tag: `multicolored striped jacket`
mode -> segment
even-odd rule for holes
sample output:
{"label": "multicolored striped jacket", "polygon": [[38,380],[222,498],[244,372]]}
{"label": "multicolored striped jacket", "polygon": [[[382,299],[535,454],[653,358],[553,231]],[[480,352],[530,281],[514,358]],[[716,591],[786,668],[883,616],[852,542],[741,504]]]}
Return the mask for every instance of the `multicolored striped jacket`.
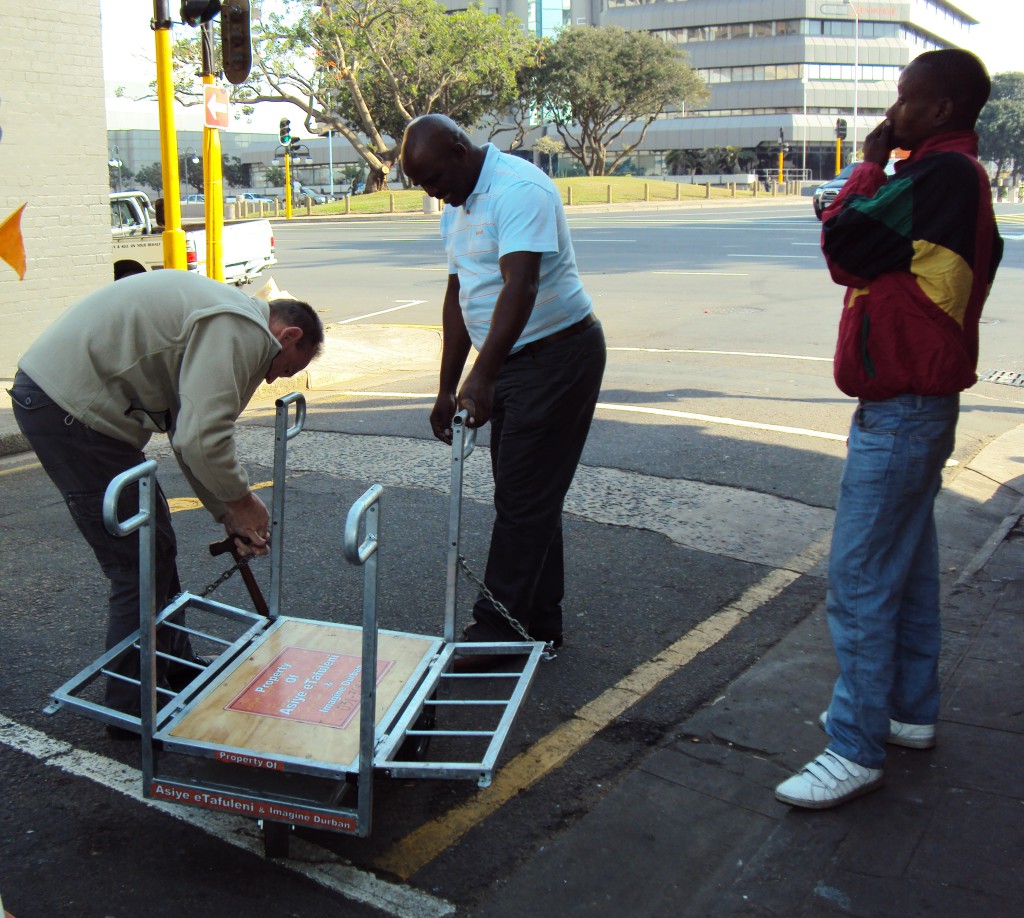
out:
{"label": "multicolored striped jacket", "polygon": [[847,286],[834,363],[834,379],[846,395],[880,401],[901,394],[950,395],[966,389],[977,381],[978,323],[1003,252],[1003,243],[996,229],[988,176],[977,160],[978,136],[972,131],[958,131],[935,137],[918,146],[889,179],[876,163],[859,164],[823,218],[822,247],[833,281]]}

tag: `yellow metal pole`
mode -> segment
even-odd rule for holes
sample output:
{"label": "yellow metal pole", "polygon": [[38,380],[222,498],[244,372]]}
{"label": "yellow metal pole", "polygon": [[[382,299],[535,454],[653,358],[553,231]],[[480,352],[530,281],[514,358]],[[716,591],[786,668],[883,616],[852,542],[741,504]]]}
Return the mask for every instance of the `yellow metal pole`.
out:
{"label": "yellow metal pole", "polygon": [[778,184],[782,184],[784,180],[784,152],[780,149],[778,160],[778,174],[777,178]]}
{"label": "yellow metal pole", "polygon": [[[206,126],[204,130],[204,176],[206,235],[206,253],[207,277],[224,282],[223,247],[223,199],[222,154],[219,130]],[[204,85],[214,85],[214,77],[211,75],[203,75]]]}
{"label": "yellow metal pole", "polygon": [[171,22],[166,0],[154,0],[154,28],[157,77],[157,86],[165,228],[162,237],[164,268],[187,270],[185,235],[182,227],[179,188],[178,154],[173,111],[173,80],[171,64],[170,34]]}
{"label": "yellow metal pole", "polygon": [[290,154],[286,151],[284,157],[285,181],[285,205],[286,211],[285,213],[286,219],[292,219],[292,190],[291,179]]}
{"label": "yellow metal pole", "polygon": [[842,167],[841,161],[842,151],[842,140],[837,137],[836,142],[835,171],[837,175],[840,172]]}

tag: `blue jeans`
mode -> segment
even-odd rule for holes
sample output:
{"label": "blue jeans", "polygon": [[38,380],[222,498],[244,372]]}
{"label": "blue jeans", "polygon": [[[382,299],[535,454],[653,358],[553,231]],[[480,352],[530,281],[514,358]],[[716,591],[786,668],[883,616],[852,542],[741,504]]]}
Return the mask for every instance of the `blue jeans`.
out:
{"label": "blue jeans", "polygon": [[842,475],[829,564],[828,620],[840,671],[828,713],[829,749],[863,766],[877,769],[883,765],[890,718],[909,724],[935,724],[939,708],[938,662],[941,638],[938,551],[933,504],[941,484],[941,472],[953,449],[960,396],[928,397],[903,395],[879,402],[861,401],[851,426],[847,458]]}

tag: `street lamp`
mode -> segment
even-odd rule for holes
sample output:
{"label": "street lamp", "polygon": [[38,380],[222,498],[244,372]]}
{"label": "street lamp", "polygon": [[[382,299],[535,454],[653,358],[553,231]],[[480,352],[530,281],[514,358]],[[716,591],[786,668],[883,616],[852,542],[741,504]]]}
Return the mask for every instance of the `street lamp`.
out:
{"label": "street lamp", "polygon": [[109,153],[108,167],[112,169],[117,168],[117,173],[115,190],[120,193],[121,187],[121,171],[123,164],[119,154],[118,147],[115,145],[110,148]]}
{"label": "street lamp", "polygon": [[[198,154],[192,147],[188,147],[182,156],[182,175],[185,185],[187,191],[188,184],[195,184],[190,182],[190,172],[189,165],[198,165],[200,161]],[[196,187],[198,194],[198,185]]]}
{"label": "street lamp", "polygon": [[855,53],[854,78],[853,127],[852,157],[855,162],[858,142],[858,112],[860,72],[859,54],[860,48],[860,16],[858,6],[851,0],[843,0],[852,9],[855,17]]}

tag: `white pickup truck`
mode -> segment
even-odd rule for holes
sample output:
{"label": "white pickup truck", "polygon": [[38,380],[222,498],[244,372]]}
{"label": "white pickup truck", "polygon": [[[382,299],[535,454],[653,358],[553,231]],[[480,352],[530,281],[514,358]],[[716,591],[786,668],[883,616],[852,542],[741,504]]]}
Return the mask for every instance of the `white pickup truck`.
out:
{"label": "white pickup truck", "polygon": [[[157,226],[155,212],[147,195],[140,191],[110,193],[113,273],[115,280],[134,274],[163,269],[162,227]],[[243,285],[260,276],[263,270],[276,264],[273,229],[268,219],[224,222],[222,242],[225,283]],[[206,275],[206,237],[204,224],[185,224],[187,268]]]}

